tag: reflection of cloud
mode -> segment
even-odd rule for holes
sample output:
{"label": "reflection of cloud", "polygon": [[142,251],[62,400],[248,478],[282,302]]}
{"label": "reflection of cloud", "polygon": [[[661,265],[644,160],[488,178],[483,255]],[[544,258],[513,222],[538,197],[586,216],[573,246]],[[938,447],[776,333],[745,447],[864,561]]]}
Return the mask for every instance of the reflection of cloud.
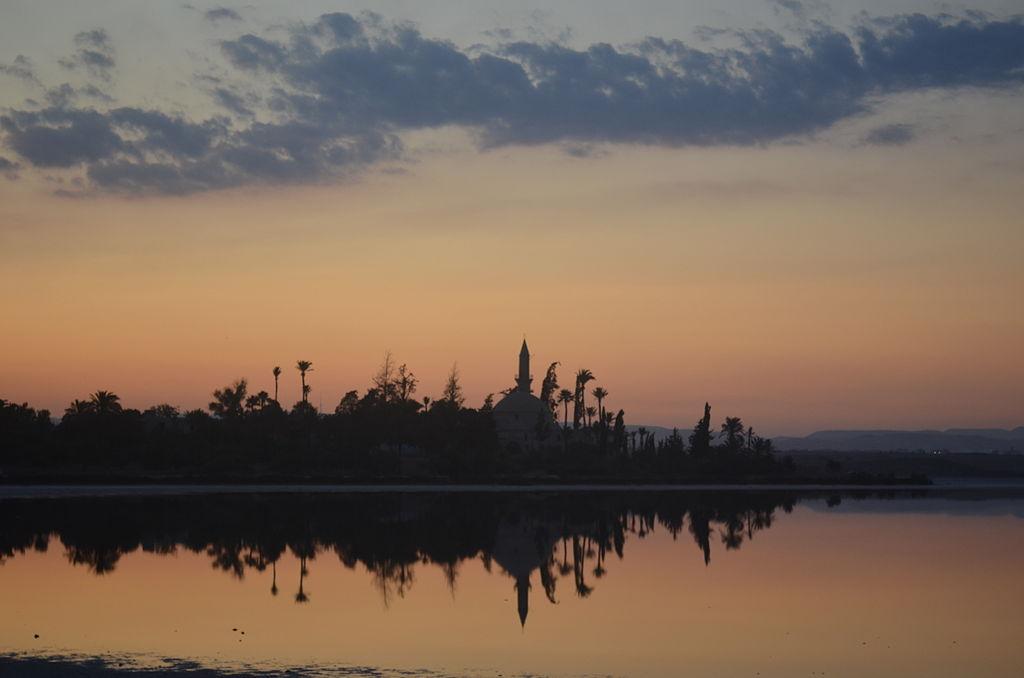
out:
{"label": "reflection of cloud", "polygon": [[[9,147],[34,166],[84,166],[94,189],[128,192],[183,193],[256,183],[316,182],[402,155],[399,133],[450,126],[472,130],[480,147],[556,143],[576,157],[588,157],[600,143],[625,143],[667,146],[753,145],[802,138],[869,110],[878,95],[965,85],[1009,87],[1024,81],[1024,23],[1018,19],[999,21],[911,15],[867,22],[850,34],[819,24],[797,45],[770,31],[738,33],[740,47],[700,50],[678,40],[651,38],[627,49],[599,43],[578,51],[547,40],[510,42],[496,48],[463,50],[449,42],[425,37],[411,24],[389,23],[375,15],[326,14],[312,24],[293,27],[283,40],[249,34],[221,42],[222,54],[235,71],[209,91],[221,107],[242,118],[238,128],[217,117],[202,121],[129,106],[103,111],[70,108],[68,100],[54,101],[43,111],[13,111],[2,120]],[[76,35],[79,60],[90,50],[113,61],[109,37],[98,29]],[[910,126],[887,126],[868,134],[868,143],[904,143],[914,136]],[[99,62],[89,67],[108,72]]]}

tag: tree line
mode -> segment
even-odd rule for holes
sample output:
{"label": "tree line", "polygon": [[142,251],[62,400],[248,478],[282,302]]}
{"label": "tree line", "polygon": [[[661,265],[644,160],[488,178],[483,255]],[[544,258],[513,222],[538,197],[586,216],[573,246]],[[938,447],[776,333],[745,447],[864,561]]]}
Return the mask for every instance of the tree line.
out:
{"label": "tree line", "polygon": [[165,402],[142,410],[124,407],[117,393],[103,389],[70,403],[58,421],[48,411],[0,400],[0,468],[10,472],[50,470],[88,475],[108,470],[123,474],[184,474],[199,478],[273,478],[328,477],[336,479],[428,478],[451,479],[533,478],[651,480],[696,479],[739,479],[784,473],[789,467],[775,459],[770,440],[757,435],[737,417],[728,417],[715,428],[708,405],[688,437],[677,431],[661,439],[645,428],[628,428],[624,411],[606,409],[609,391],[600,386],[587,390],[595,378],[589,368],[577,371],[572,389],[559,387],[557,361],[547,368],[539,396],[551,408],[551,417],[538,420],[535,445],[503,444],[495,428],[495,394],[489,394],[478,408],[467,406],[457,364],[451,367],[439,397],[416,397],[421,383],[411,369],[387,352],[365,391],[349,390],[331,411],[322,411],[310,403],[312,360],[299,360],[294,364],[301,383],[301,398],[288,409],[279,401],[282,367],[272,367],[273,391],[253,391],[244,377],[213,391],[207,408],[184,410]]}

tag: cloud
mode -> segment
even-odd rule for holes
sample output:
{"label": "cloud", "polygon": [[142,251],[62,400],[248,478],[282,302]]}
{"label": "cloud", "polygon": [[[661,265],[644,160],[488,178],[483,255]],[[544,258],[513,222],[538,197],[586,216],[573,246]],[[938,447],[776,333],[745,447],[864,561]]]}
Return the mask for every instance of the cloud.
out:
{"label": "cloud", "polygon": [[[1024,82],[1024,23],[1019,19],[998,21],[976,16],[965,19],[911,15],[871,21],[848,33],[818,23],[796,44],[771,31],[738,33],[738,47],[700,49],[674,39],[651,38],[624,48],[601,43],[577,50],[549,41],[516,41],[495,47],[464,50],[447,41],[428,38],[408,23],[389,23],[376,15],[325,14],[312,24],[297,24],[281,40],[249,33],[221,43],[221,54],[234,71],[214,81],[210,92],[220,106],[240,117],[234,122],[216,117],[199,121],[154,110],[124,107],[103,111],[54,105],[42,111],[12,111],[2,120],[8,147],[32,165],[55,167],[83,166],[94,190],[183,193],[250,184],[318,182],[359,171],[402,155],[401,133],[446,125],[471,129],[481,148],[552,143],[579,157],[603,144],[642,144],[666,146],[751,145],[805,138],[842,120],[870,111],[874,103],[887,95],[933,87],[1015,87]],[[914,130],[889,130],[869,143],[896,143]],[[110,40],[83,37],[81,44],[99,48]]]}
{"label": "cloud", "polygon": [[11,64],[0,64],[0,74],[8,75],[33,84],[39,85],[41,84],[36,75],[31,60],[26,56],[19,54],[15,58]]}
{"label": "cloud", "polygon": [[216,7],[205,12],[204,17],[207,21],[214,23],[225,20],[230,21],[242,21],[242,16],[236,10],[225,7]]}
{"label": "cloud", "polygon": [[215,99],[223,108],[240,116],[245,117],[251,117],[254,113],[248,102],[246,97],[240,95],[225,87],[220,86],[213,89],[212,93]]}
{"label": "cloud", "polygon": [[95,86],[90,84],[77,88],[68,83],[64,83],[59,86],[47,89],[44,96],[49,105],[56,108],[66,108],[81,98],[86,98],[108,103],[113,102],[113,98]]}
{"label": "cloud", "polygon": [[114,49],[110,37],[104,29],[100,28],[77,33],[74,37],[74,42],[78,49],[73,55],[59,60],[61,66],[69,70],[86,69],[89,73],[106,81],[110,80],[116,64],[114,57]]}
{"label": "cloud", "polygon": [[913,126],[906,124],[890,124],[877,127],[869,131],[865,136],[863,141],[865,144],[874,145],[897,146],[906,144],[913,140],[915,136],[915,132]]}
{"label": "cloud", "polygon": [[39,112],[14,111],[11,115],[0,117],[0,128],[5,132],[7,146],[34,166],[48,168],[52,167],[67,168],[81,163],[98,161],[124,148],[125,144],[121,137],[113,131],[107,116],[96,111],[50,108]]}
{"label": "cloud", "polygon": [[86,48],[91,48],[106,52],[112,51],[113,47],[109,36],[105,29],[100,28],[77,33],[74,37],[75,44]]}

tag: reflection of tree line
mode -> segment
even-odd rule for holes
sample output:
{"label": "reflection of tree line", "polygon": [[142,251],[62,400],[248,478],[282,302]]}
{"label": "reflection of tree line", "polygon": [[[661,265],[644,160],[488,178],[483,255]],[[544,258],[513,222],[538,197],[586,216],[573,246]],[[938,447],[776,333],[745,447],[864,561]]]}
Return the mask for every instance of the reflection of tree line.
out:
{"label": "reflection of tree line", "polygon": [[572,594],[586,598],[606,572],[609,557],[624,558],[627,540],[642,539],[658,529],[666,529],[675,539],[689,535],[708,564],[715,546],[736,549],[761,530],[771,527],[777,508],[789,512],[797,501],[795,495],[775,492],[721,493],[581,493],[487,494],[220,495],[213,496],[0,501],[0,561],[30,550],[46,551],[52,537],[59,539],[71,564],[84,565],[97,574],[112,573],[122,555],[140,550],[167,555],[180,549],[208,555],[214,567],[242,578],[247,571],[271,572],[271,593],[278,593],[277,563],[289,550],[301,564],[294,600],[304,602],[311,598],[305,580],[310,562],[333,552],[346,568],[366,567],[386,602],[404,595],[414,583],[417,564],[441,567],[452,590],[456,590],[460,567],[469,559],[480,559],[488,572],[497,568],[514,579],[521,618],[525,621],[532,573],[537,570],[541,587],[549,601],[558,601],[560,580],[572,581]]}

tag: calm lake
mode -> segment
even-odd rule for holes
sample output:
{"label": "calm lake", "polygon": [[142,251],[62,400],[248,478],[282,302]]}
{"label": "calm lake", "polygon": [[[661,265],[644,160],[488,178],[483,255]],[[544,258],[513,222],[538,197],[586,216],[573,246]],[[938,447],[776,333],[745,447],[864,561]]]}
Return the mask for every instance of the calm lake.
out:
{"label": "calm lake", "polygon": [[1014,489],[838,492],[776,489],[767,491],[292,492],[69,497],[0,496],[0,675],[21,675],[21,659],[45,657],[88,667],[207,667],[224,672],[368,675],[881,676],[1024,676],[1024,492]]}

